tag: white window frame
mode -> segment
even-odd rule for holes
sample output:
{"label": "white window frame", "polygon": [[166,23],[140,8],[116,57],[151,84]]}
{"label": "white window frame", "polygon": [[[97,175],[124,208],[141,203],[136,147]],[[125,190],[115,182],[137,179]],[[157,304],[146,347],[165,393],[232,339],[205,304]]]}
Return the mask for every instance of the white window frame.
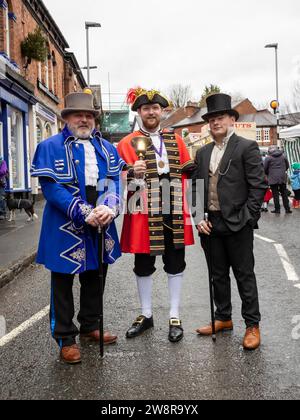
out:
{"label": "white window frame", "polygon": [[3,136],[3,124],[0,120],[0,157],[1,155],[4,159],[4,151]]}
{"label": "white window frame", "polygon": [[[44,126],[44,137],[46,138],[50,138],[53,134],[53,129],[52,125],[48,122],[46,122]],[[50,129],[50,136],[47,131],[47,130],[48,126]]]}
{"label": "white window frame", "polygon": [[40,62],[38,62],[38,79],[41,83],[42,81],[42,63]]}
{"label": "white window frame", "polygon": [[[37,117],[36,120],[35,128],[36,134],[36,141],[37,145],[41,143],[43,140],[43,134],[44,136],[43,129],[43,124],[40,118]],[[37,130],[39,124],[40,133],[41,131],[41,137],[39,142]]]}
{"label": "white window frame", "polygon": [[49,66],[48,57],[48,53],[46,54],[45,65],[45,86],[46,86],[48,90],[49,88]]}
{"label": "white window frame", "polygon": [[6,36],[6,53],[9,58],[10,58],[10,28],[9,15],[9,11],[8,6],[5,10],[5,16],[6,26],[5,30]]}
{"label": "white window frame", "polygon": [[50,89],[54,94],[55,92],[55,86],[54,69],[53,60],[53,56],[51,56],[50,63],[51,79],[51,84]]}
{"label": "white window frame", "polygon": [[271,132],[270,128],[264,128],[263,131],[263,139],[264,143],[270,143],[271,141]]}
{"label": "white window frame", "polygon": [[13,111],[16,111],[19,116],[21,116],[21,123],[19,127],[18,126],[19,131],[18,136],[21,142],[20,147],[17,151],[18,155],[17,154],[18,164],[17,171],[20,172],[21,177],[21,185],[17,186],[14,185],[13,172],[13,159],[11,150],[12,140],[11,134],[12,124],[11,117],[8,118],[8,146],[9,160],[9,164],[10,172],[9,170],[10,185],[11,189],[16,191],[20,190],[21,191],[25,189],[25,175],[24,177],[25,162],[24,137],[23,120],[23,116],[22,112],[12,107],[9,108]]}
{"label": "white window frame", "polygon": [[256,128],[256,140],[258,143],[262,143],[263,139],[263,134],[262,129],[258,128],[257,130]]}

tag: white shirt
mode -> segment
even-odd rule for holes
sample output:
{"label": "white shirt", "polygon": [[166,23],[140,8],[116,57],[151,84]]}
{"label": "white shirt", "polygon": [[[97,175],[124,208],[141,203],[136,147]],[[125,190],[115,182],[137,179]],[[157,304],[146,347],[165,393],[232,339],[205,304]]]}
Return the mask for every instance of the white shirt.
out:
{"label": "white shirt", "polygon": [[99,169],[98,167],[96,153],[94,147],[90,141],[88,140],[80,140],[76,141],[80,144],[83,144],[85,153],[85,180],[86,186],[90,186],[97,187],[98,183],[99,175]]}
{"label": "white shirt", "polygon": [[230,130],[228,133],[227,137],[223,140],[222,144],[220,144],[215,141],[215,146],[212,153],[210,164],[210,173],[215,174],[218,169],[222,159],[223,159],[228,143],[230,139],[234,133],[234,130]]}

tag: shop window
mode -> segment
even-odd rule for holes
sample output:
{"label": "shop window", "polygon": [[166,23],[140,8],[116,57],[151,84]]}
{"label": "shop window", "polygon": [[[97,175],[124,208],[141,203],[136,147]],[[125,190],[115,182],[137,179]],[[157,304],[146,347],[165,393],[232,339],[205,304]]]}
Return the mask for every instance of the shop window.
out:
{"label": "shop window", "polygon": [[37,120],[36,125],[36,132],[37,144],[40,144],[42,142],[43,138],[43,127],[41,122],[38,118]]}
{"label": "shop window", "polygon": [[24,170],[24,157],[23,120],[23,116],[21,112],[15,109],[10,107],[10,157],[11,169],[10,167],[11,175],[12,185],[14,189],[22,189],[25,187]]}
{"label": "shop window", "polygon": [[46,139],[51,137],[52,135],[52,128],[50,124],[48,123],[46,123],[45,128],[45,137]]}

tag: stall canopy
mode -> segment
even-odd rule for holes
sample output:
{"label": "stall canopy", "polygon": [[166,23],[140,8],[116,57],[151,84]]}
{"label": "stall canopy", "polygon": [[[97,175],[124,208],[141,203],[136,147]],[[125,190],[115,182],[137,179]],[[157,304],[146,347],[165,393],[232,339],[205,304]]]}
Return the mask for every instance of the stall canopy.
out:
{"label": "stall canopy", "polygon": [[288,159],[291,165],[296,162],[300,162],[300,125],[298,125],[287,129],[281,130],[280,134],[280,138],[282,139],[284,149]]}
{"label": "stall canopy", "polygon": [[293,127],[286,129],[281,130],[280,134],[280,138],[284,139],[295,138],[300,138],[300,124]]}

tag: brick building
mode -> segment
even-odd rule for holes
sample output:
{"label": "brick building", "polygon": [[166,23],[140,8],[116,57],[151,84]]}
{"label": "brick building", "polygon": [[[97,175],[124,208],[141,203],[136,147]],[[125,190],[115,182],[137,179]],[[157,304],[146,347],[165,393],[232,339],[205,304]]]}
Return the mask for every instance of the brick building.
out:
{"label": "brick building", "polygon": [[[257,134],[256,139],[261,147],[267,147],[271,145],[277,145],[277,118],[268,110],[257,110],[247,98],[237,103],[233,104],[234,109],[238,111],[240,115],[239,123],[252,123],[256,124],[256,130]],[[201,133],[202,130],[206,123],[201,117],[207,113],[207,108],[195,109],[195,112],[177,123],[172,125],[176,133],[183,137],[189,134]]]}
{"label": "brick building", "polygon": [[[44,4],[41,0],[0,0],[0,98],[1,102],[0,113],[0,153],[8,163],[10,173],[8,191],[16,193],[37,192],[37,185],[35,180],[31,180],[29,172],[30,162],[38,143],[56,133],[62,128],[63,122],[60,117],[60,112],[64,105],[63,98],[69,93],[82,90],[86,84],[75,56],[66,50],[69,46],[63,35]],[[46,41],[46,53],[43,61],[29,60],[22,55],[21,43],[39,27]]]}

